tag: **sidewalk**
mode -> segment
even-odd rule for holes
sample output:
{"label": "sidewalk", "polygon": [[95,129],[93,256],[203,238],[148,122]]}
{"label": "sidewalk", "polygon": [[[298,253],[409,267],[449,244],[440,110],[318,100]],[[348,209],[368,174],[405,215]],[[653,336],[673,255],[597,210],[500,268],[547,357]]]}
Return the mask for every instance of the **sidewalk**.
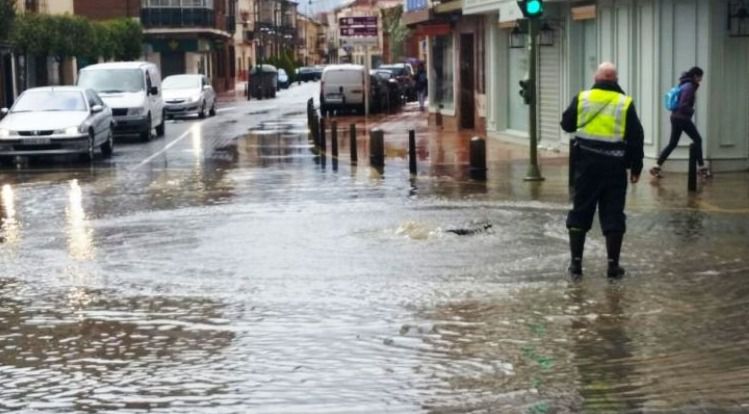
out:
{"label": "sidewalk", "polygon": [[[366,151],[366,132],[377,127],[385,132],[386,159],[398,159],[404,164],[408,156],[408,131],[413,129],[416,133],[419,174],[440,177],[448,177],[456,183],[466,183],[471,181],[468,173],[470,139],[477,134],[470,131],[446,132],[427,125],[427,115],[419,111],[417,104],[409,104],[400,113],[372,115],[366,121],[361,117],[343,116],[330,119],[337,122],[341,137],[345,137],[352,121],[357,126],[359,146]],[[629,186],[628,210],[693,210],[712,213],[749,215],[749,173],[720,173],[710,180],[699,182],[697,193],[687,193],[687,174],[669,173],[662,179],[658,180],[651,177],[644,171],[640,183]],[[540,183],[529,183],[524,181],[528,169],[529,146],[489,138],[487,142],[487,154],[488,178],[482,193],[499,197],[565,202],[569,201],[568,176],[568,154],[539,148],[539,162],[545,181]]]}

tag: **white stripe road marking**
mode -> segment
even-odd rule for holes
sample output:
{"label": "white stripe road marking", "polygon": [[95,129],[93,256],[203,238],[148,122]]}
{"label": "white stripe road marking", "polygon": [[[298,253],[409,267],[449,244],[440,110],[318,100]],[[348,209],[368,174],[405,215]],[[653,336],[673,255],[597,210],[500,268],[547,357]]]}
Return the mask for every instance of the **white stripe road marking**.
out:
{"label": "white stripe road marking", "polygon": [[189,129],[177,138],[167,144],[164,148],[148,157],[131,170],[136,170],[142,167],[147,164],[154,159],[168,150],[193,132],[194,127]]}
{"label": "white stripe road marking", "polygon": [[219,112],[230,111],[236,109],[236,107],[228,107],[226,108],[221,108],[216,110],[216,112],[221,113]]}

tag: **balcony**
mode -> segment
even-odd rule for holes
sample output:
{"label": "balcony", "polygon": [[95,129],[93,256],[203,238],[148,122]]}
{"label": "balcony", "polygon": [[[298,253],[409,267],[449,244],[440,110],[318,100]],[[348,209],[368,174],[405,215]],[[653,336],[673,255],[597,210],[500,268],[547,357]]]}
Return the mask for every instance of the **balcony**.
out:
{"label": "balcony", "polygon": [[148,8],[144,7],[141,11],[141,22],[145,28],[187,28],[192,27],[211,28],[215,28],[216,24],[213,10],[206,8]]}

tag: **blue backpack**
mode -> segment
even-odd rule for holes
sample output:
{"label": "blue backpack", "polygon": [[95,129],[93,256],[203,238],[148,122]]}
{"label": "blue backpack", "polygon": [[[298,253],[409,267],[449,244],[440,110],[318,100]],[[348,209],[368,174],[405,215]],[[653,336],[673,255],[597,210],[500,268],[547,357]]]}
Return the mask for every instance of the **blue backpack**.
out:
{"label": "blue backpack", "polygon": [[679,106],[679,102],[681,93],[681,86],[677,85],[671,89],[666,93],[664,103],[667,110],[672,112],[677,110]]}

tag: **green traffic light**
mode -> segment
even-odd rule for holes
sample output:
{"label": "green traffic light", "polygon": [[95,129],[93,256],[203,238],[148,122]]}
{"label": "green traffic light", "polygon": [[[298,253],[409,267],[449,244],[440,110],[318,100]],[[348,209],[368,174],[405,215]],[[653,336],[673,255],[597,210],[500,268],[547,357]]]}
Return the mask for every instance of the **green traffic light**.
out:
{"label": "green traffic light", "polygon": [[542,12],[542,5],[541,1],[537,0],[530,0],[526,5],[526,11],[530,16],[536,15]]}

